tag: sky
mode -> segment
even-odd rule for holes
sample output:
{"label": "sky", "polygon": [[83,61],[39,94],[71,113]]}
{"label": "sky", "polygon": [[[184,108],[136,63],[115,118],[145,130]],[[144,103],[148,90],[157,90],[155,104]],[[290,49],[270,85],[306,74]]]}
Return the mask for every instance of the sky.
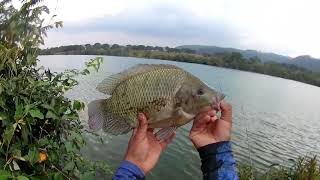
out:
{"label": "sky", "polygon": [[176,47],[174,46],[195,44],[237,48],[242,49],[254,49],[260,51],[277,53],[294,57],[307,54],[319,58],[320,26],[319,20],[320,14],[320,0],[47,0],[52,13],[57,15],[56,20],[64,20],[64,28],[49,31],[46,41],[46,47],[75,44],[82,44],[99,42],[111,44],[115,43],[123,45],[130,44],[139,44]]}

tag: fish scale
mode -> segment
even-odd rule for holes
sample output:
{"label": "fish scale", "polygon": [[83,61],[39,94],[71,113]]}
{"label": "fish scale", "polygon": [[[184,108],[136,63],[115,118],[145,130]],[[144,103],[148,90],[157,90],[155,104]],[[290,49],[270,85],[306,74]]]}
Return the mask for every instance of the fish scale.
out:
{"label": "fish scale", "polygon": [[[165,104],[173,98],[174,89],[177,89],[178,83],[182,78],[178,76],[185,73],[177,73],[177,69],[165,69],[163,70],[159,70],[155,72],[151,72],[139,75],[129,79],[125,82],[119,85],[115,90],[116,90],[114,94],[112,94],[111,103],[106,108],[113,112],[113,114],[123,117],[126,117],[126,120],[134,127],[136,126],[137,122],[136,116],[138,111],[144,112],[148,114],[153,110],[159,110],[166,107],[162,105]],[[158,77],[164,77],[168,75],[168,79],[161,79]],[[159,99],[165,101],[161,103],[156,103]],[[125,91],[128,92],[123,96],[122,96]],[[128,100],[129,104],[126,103]],[[138,86],[139,88],[135,88]]]}

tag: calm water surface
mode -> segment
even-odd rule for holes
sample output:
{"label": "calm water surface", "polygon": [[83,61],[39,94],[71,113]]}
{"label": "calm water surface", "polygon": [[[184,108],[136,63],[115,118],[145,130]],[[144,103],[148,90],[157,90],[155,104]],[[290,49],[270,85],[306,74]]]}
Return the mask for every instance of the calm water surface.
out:
{"label": "calm water surface", "polygon": [[[288,159],[303,155],[320,154],[320,88],[313,86],[289,80],[258,74],[202,65],[136,58],[104,56],[104,62],[99,72],[79,78],[80,85],[66,94],[69,98],[80,99],[87,103],[93,100],[106,97],[95,90],[96,85],[102,80],[110,75],[121,71],[136,64],[145,63],[159,63],[174,64],[190,72],[211,86],[224,92],[227,96],[226,100],[232,104],[234,109],[234,122],[232,138],[234,154],[238,163],[252,163],[262,170],[274,163],[289,163]],[[178,130],[176,138],[164,153],[155,169],[148,175],[147,179],[202,179],[200,168],[200,161],[197,152],[188,138],[188,133],[191,125],[187,124]],[[123,158],[130,135],[113,136],[101,134],[105,143],[97,142],[94,137],[88,136],[89,142],[85,152],[91,159],[108,161],[115,169]],[[67,69],[84,67],[84,62],[95,56],[73,56],[40,56],[40,64],[53,70],[60,71]],[[85,124],[87,120],[86,111],[81,116]]]}

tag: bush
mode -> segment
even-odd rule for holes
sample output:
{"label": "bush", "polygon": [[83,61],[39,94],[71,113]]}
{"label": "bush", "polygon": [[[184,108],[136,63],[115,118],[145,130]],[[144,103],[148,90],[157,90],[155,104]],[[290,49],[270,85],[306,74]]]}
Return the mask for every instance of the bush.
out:
{"label": "bush", "polygon": [[239,179],[242,180],[256,180],[254,179],[261,180],[289,180],[287,179],[294,180],[320,180],[320,165],[317,160],[317,156],[312,157],[314,158],[302,157],[301,157],[296,160],[290,160],[294,163],[291,167],[287,167],[282,165],[276,164],[272,165],[266,172],[262,173],[257,171],[253,166],[242,164],[238,166]]}
{"label": "bush", "polygon": [[41,17],[41,13],[49,13],[47,6],[40,6],[38,0],[27,1],[23,1],[23,6],[19,9],[15,9],[11,4],[10,0],[0,1],[0,132],[1,136],[0,143],[0,179],[79,179],[92,179],[96,168],[100,168],[108,172],[108,167],[104,164],[92,162],[88,160],[80,154],[80,149],[86,144],[82,135],[83,127],[80,122],[78,112],[84,108],[84,104],[79,101],[71,101],[63,96],[65,91],[78,84],[74,78],[78,75],[85,75],[89,73],[89,68],[98,69],[103,58],[98,58],[90,60],[83,71],[71,70],[64,73],[55,73],[47,69],[37,67],[39,49],[39,45],[43,43],[43,38],[46,34],[46,31],[54,27],[61,27],[63,22],[56,22],[51,25],[44,26]]}

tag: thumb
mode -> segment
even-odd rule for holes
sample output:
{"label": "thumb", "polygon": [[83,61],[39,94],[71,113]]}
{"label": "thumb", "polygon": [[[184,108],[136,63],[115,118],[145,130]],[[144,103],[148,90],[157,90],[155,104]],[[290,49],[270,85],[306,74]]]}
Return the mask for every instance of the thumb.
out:
{"label": "thumb", "polygon": [[209,110],[211,111],[203,112],[197,115],[193,123],[192,129],[198,128],[203,126],[207,126],[205,125],[210,121],[211,117],[217,116],[216,115],[216,114],[215,110]]}
{"label": "thumb", "polygon": [[139,125],[137,129],[137,134],[145,134],[147,133],[148,125],[147,119],[145,115],[143,113],[139,113],[138,116]]}
{"label": "thumb", "polygon": [[210,117],[209,115],[205,115],[200,118],[196,118],[193,123],[191,130],[191,131],[195,131],[206,127],[206,124],[210,121]]}
{"label": "thumb", "polygon": [[220,119],[228,122],[232,123],[232,106],[228,103],[224,101],[223,100],[220,104],[221,110],[221,115]]}

